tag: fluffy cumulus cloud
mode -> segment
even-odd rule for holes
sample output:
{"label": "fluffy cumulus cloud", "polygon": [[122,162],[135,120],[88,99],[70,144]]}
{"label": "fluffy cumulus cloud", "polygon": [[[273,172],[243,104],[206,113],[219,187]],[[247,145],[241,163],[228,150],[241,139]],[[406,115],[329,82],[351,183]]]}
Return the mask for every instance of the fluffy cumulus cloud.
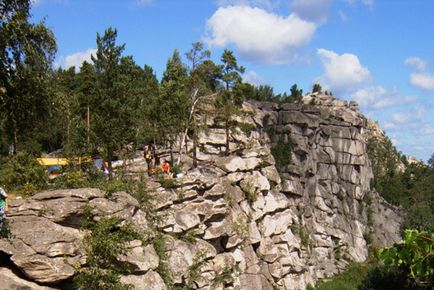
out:
{"label": "fluffy cumulus cloud", "polygon": [[369,87],[362,88],[356,91],[351,97],[362,107],[368,110],[373,111],[380,110],[389,107],[397,105],[407,105],[415,102],[417,98],[414,96],[400,96],[396,90],[390,91],[381,86],[367,86]]}
{"label": "fluffy cumulus cloud", "polygon": [[428,65],[427,61],[421,58],[417,57],[409,57],[403,62],[407,65],[411,67],[415,71],[410,74],[410,83],[415,86],[422,89],[427,90],[434,90],[434,75],[430,74],[427,70]]}
{"label": "fluffy cumulus cloud", "polygon": [[303,20],[295,14],[284,17],[266,11],[260,8],[245,6],[230,6],[226,7],[220,7],[207,21],[207,36],[204,40],[212,47],[224,47],[231,44],[235,45],[242,58],[259,63],[276,64],[282,64],[290,62],[296,58],[296,50],[310,41],[316,29],[316,25],[312,22]]}
{"label": "fluffy cumulus cloud", "polygon": [[432,75],[428,73],[412,73],[410,76],[410,83],[415,86],[426,90],[434,90],[434,75]]}
{"label": "fluffy cumulus cloud", "polygon": [[291,7],[293,12],[300,16],[300,18],[316,22],[323,22],[327,19],[332,1],[330,0],[295,0],[291,2]]}
{"label": "fluffy cumulus cloud", "polygon": [[77,70],[85,60],[86,61],[90,63],[92,62],[91,57],[91,55],[96,55],[96,49],[88,49],[85,51],[79,52],[69,55],[65,57],[60,57],[60,61],[56,64],[64,68],[68,68],[74,66],[75,66]]}
{"label": "fluffy cumulus cloud", "polygon": [[324,69],[324,74],[316,80],[327,88],[340,94],[343,93],[349,93],[355,91],[370,82],[371,78],[371,74],[367,68],[361,64],[357,56],[349,53],[345,53],[340,55],[332,51],[324,49],[318,49],[317,54],[320,59]]}
{"label": "fluffy cumulus cloud", "polygon": [[427,67],[427,62],[424,60],[418,57],[409,57],[405,59],[404,63],[409,66],[417,70],[418,71],[425,71]]}

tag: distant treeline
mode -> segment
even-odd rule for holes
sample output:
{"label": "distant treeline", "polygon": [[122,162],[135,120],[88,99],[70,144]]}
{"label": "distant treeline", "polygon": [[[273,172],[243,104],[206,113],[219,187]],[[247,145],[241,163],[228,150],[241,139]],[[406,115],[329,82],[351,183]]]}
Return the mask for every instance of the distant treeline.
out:
{"label": "distant treeline", "polygon": [[[147,65],[143,67],[137,65],[132,56],[123,55],[125,44],[117,44],[117,29],[109,28],[101,35],[96,33],[97,52],[92,57],[92,63],[84,62],[79,68],[53,69],[53,61],[57,48],[54,33],[42,22],[30,23],[30,0],[3,1],[0,7],[0,33],[2,40],[0,60],[0,154],[4,156],[24,151],[37,155],[61,149],[64,155],[98,155],[110,161],[114,159],[116,153],[127,146],[137,148],[148,142],[158,142],[175,146],[182,132],[195,140],[200,127],[195,120],[195,108],[203,97],[214,95],[229,133],[229,116],[236,114],[244,99],[279,102],[298,102],[302,97],[302,90],[295,84],[291,87],[289,93],[275,94],[272,87],[267,85],[255,86],[241,80],[245,69],[239,65],[232,51],[224,50],[220,63],[214,63],[210,58],[210,52],[200,43],[194,43],[184,58],[176,49],[168,59],[162,79],[158,80],[152,68]],[[314,90],[321,90],[320,85],[315,85]]]}

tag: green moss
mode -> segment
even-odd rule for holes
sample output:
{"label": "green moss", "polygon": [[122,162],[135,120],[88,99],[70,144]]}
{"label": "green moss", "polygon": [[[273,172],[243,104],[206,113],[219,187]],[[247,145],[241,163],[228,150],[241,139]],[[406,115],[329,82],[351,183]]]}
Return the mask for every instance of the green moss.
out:
{"label": "green moss", "polygon": [[271,152],[275,160],[277,170],[282,173],[284,171],[285,167],[291,163],[292,154],[292,150],[293,144],[289,141],[285,143],[284,141],[280,140],[279,140],[276,145],[275,145],[271,148]]}

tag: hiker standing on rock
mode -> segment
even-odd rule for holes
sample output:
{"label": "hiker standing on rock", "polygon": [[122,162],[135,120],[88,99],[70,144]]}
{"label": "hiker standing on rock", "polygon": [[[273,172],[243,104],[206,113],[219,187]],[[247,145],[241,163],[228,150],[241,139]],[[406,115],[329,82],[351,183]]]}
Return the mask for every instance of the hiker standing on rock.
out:
{"label": "hiker standing on rock", "polygon": [[2,218],[6,217],[6,213],[8,212],[8,196],[2,187],[0,187],[0,218]]}

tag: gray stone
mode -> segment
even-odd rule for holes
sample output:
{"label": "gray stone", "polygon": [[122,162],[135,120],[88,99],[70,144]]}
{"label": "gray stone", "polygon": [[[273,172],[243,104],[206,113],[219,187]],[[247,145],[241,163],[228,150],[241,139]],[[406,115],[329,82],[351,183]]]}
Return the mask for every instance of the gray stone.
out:
{"label": "gray stone", "polygon": [[163,280],[158,273],[151,270],[152,271],[149,271],[145,274],[140,276],[134,275],[122,276],[121,278],[121,282],[125,284],[129,284],[133,286],[135,290],[150,290],[148,289],[157,290],[166,290],[168,289]]}
{"label": "gray stone", "polygon": [[49,287],[45,286],[41,286],[33,282],[28,281],[23,279],[19,277],[9,269],[7,268],[2,268],[4,267],[0,268],[0,279],[1,283],[0,285],[0,289],[11,290],[47,290],[56,289]]}

